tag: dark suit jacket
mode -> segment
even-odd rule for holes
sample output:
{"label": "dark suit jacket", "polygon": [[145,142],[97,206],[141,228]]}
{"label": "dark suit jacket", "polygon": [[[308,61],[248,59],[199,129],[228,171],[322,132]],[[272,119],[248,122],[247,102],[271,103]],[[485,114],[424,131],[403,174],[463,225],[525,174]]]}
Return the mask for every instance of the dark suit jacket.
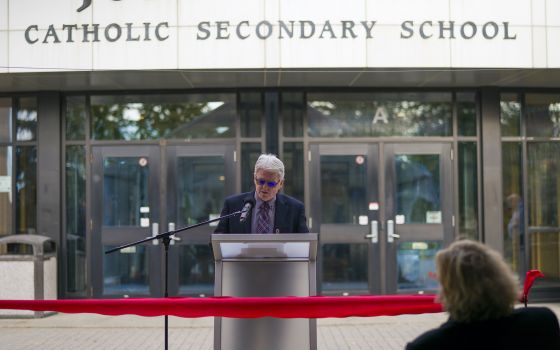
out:
{"label": "dark suit jacket", "polygon": [[560,333],[558,320],[556,316],[550,309],[542,307],[517,308],[510,316],[500,319],[469,323],[463,323],[451,321],[446,322],[438,328],[424,333],[406,346],[406,350],[422,350],[426,349],[435,350],[443,349],[460,350],[465,349],[472,350],[495,349],[513,350],[517,349],[530,350],[560,350]]}
{"label": "dark suit jacket", "polygon": [[[309,232],[306,223],[305,211],[303,203],[292,197],[278,193],[276,196],[274,225],[273,233],[305,233]],[[244,223],[240,223],[240,216],[236,215],[219,221],[218,225],[214,232],[217,233],[251,233],[251,218],[252,212]],[[254,191],[232,196],[225,199],[224,205],[221,214],[223,216],[242,209],[246,200],[254,199]]]}

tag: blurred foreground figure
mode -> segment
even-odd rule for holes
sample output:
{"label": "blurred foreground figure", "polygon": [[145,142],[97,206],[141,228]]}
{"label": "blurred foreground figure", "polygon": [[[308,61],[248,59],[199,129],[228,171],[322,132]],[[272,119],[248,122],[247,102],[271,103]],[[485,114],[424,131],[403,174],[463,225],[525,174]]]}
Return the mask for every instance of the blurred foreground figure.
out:
{"label": "blurred foreground figure", "polygon": [[437,276],[441,286],[440,299],[450,316],[448,321],[436,329],[426,332],[407,345],[406,350],[468,349],[472,350],[489,349],[560,350],[560,331],[557,316],[549,309],[544,307],[514,308],[514,304],[519,300],[518,279],[498,253],[481,243],[467,240],[462,240],[454,243],[436,255]]}

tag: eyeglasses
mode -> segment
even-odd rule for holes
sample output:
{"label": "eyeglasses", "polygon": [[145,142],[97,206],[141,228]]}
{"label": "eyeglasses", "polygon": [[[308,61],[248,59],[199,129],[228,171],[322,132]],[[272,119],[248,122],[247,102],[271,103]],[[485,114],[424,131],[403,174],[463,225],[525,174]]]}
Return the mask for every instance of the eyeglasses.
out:
{"label": "eyeglasses", "polygon": [[258,185],[263,186],[266,184],[269,188],[273,188],[277,186],[279,182],[271,181],[267,181],[263,179],[255,179],[255,181]]}

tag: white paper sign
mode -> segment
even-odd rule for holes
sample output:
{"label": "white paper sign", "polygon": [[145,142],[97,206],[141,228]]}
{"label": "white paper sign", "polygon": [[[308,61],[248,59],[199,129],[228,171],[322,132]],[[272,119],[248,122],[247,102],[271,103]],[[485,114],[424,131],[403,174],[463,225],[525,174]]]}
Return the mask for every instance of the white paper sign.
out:
{"label": "white paper sign", "polygon": [[149,213],[150,211],[150,210],[149,206],[143,206],[141,207],[140,208],[140,213]]}
{"label": "white paper sign", "polygon": [[149,227],[150,223],[150,222],[149,218],[140,218],[140,227]]}
{"label": "white paper sign", "polygon": [[11,193],[11,176],[0,176],[0,193]]}
{"label": "white paper sign", "polygon": [[426,214],[426,223],[439,224],[441,224],[442,218],[442,216],[441,211],[427,211]]}
{"label": "white paper sign", "polygon": [[395,223],[398,224],[404,224],[405,222],[405,215],[396,215],[395,219]]}
{"label": "white paper sign", "polygon": [[368,216],[364,215],[360,215],[359,218],[359,225],[368,225]]}

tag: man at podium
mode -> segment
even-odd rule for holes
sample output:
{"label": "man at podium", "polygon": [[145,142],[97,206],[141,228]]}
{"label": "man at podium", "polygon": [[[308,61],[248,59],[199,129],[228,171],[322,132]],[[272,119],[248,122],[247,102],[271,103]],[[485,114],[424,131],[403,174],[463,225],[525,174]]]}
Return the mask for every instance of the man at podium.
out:
{"label": "man at podium", "polygon": [[222,216],[238,211],[243,210],[241,216],[228,217],[220,221],[214,233],[309,233],[306,223],[305,209],[303,203],[292,197],[279,193],[283,186],[285,170],[283,162],[274,155],[270,154],[261,154],[255,164],[254,175],[255,190],[253,191],[231,196],[225,199],[221,215]]}

